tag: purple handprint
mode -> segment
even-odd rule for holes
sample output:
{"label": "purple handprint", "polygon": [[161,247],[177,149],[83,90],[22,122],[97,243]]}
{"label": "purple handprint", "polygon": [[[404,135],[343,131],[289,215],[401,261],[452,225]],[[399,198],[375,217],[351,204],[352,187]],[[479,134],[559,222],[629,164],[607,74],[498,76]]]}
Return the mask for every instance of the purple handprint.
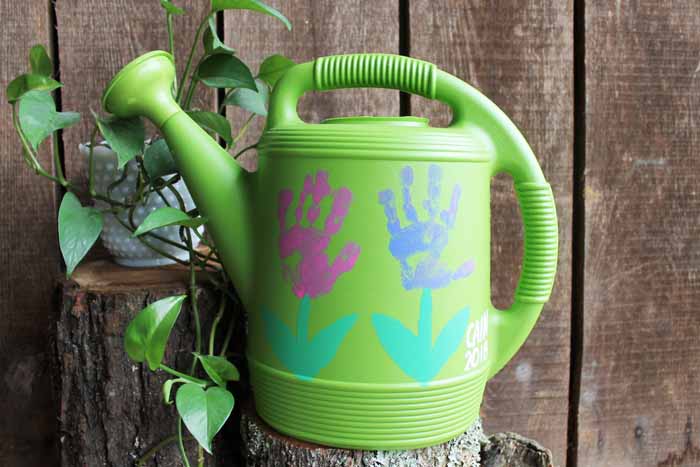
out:
{"label": "purple handprint", "polygon": [[438,220],[442,172],[439,166],[430,164],[429,171],[428,196],[423,205],[428,215],[426,220],[420,222],[411,198],[411,189],[413,182],[413,169],[409,166],[404,167],[401,173],[403,208],[408,224],[403,227],[400,224],[395,205],[395,198],[393,190],[386,190],[379,193],[379,202],[383,205],[387,221],[387,227],[391,237],[389,248],[392,254],[401,263],[403,287],[408,290],[416,288],[439,288],[447,286],[451,281],[468,276],[474,270],[474,260],[463,262],[455,271],[450,271],[447,265],[440,261],[440,256],[447,245],[449,232],[454,226],[461,193],[460,185],[454,185],[449,208],[441,212]]}
{"label": "purple handprint", "polygon": [[[283,272],[286,278],[291,281],[293,293],[300,298],[307,296],[312,298],[330,292],[339,275],[352,269],[360,252],[360,247],[354,243],[347,243],[332,263],[325,251],[329,244],[331,237],[339,231],[347,214],[352,198],[352,193],[344,186],[333,192],[328,182],[328,172],[318,171],[315,175],[315,181],[310,174],[305,177],[304,184],[295,212],[296,221],[292,226],[286,227],[286,216],[294,197],[292,190],[280,190],[278,215],[280,230],[279,244],[280,256],[283,261],[298,252],[301,258],[295,267],[283,262]],[[332,206],[322,228],[314,228],[321,211],[320,205],[322,200],[329,195],[332,199]],[[308,197],[311,197],[311,204],[306,213],[306,225],[301,225],[304,220],[304,207]]]}

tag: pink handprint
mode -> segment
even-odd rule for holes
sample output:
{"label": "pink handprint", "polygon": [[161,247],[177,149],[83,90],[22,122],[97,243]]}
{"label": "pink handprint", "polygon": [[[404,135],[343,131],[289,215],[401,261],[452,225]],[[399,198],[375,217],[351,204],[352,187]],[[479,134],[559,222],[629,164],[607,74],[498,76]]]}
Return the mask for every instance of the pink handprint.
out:
{"label": "pink handprint", "polygon": [[[293,293],[300,298],[305,296],[314,297],[330,292],[339,275],[352,269],[360,252],[360,247],[354,243],[347,243],[332,263],[325,251],[329,245],[331,237],[339,231],[347,214],[352,198],[352,193],[344,186],[333,192],[328,182],[328,172],[318,170],[314,180],[311,174],[305,177],[304,184],[295,212],[296,221],[292,226],[286,227],[286,217],[294,196],[291,190],[282,190],[279,194],[278,216],[280,229],[279,245],[280,249],[280,256],[283,261],[298,252],[301,258],[295,267],[283,262],[283,272],[286,278],[291,281]],[[332,206],[322,228],[313,227],[321,212],[320,202],[328,196],[332,197]],[[306,225],[301,225],[304,220],[304,207],[308,197],[311,197],[311,204],[306,213]]]}

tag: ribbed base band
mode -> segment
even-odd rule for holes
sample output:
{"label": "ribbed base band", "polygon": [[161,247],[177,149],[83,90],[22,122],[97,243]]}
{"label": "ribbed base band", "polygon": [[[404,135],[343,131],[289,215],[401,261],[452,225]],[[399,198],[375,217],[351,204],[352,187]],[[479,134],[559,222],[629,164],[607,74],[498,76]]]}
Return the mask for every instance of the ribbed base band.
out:
{"label": "ribbed base band", "polygon": [[472,373],[459,378],[423,385],[417,384],[377,384],[342,382],[317,379],[306,381],[253,360],[249,359],[257,412],[263,420],[282,433],[304,440],[336,447],[370,450],[415,449],[445,442],[462,433],[477,419],[486,379],[486,372]]}

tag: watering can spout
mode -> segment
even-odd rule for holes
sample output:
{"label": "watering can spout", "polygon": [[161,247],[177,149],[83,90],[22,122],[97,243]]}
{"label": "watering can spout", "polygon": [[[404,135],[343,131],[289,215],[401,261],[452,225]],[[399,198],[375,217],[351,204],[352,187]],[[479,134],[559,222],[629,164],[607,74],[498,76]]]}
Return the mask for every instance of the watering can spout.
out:
{"label": "watering can spout", "polygon": [[209,135],[182,110],[174,99],[172,91],[175,78],[175,68],[171,55],[162,51],[153,51],[138,57],[126,66],[112,79],[103,96],[102,103],[105,110],[120,118],[145,117],[158,126],[177,164],[179,171],[192,194],[200,214],[207,218],[207,230],[217,247],[224,267],[231,278],[243,303],[248,304],[253,271],[250,219],[248,215],[250,208],[249,187],[254,181],[252,176],[241,168],[235,160]]}

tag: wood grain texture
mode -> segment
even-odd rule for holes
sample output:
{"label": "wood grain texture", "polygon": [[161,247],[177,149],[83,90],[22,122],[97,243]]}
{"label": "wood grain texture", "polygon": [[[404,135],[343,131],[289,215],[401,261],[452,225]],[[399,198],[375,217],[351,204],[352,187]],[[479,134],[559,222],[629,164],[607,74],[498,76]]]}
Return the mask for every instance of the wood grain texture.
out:
{"label": "wood grain texture", "polygon": [[[560,259],[553,294],[532,334],[512,362],[488,384],[482,414],[485,431],[516,431],[539,441],[552,450],[555,464],[565,463],[566,454],[570,336],[572,176],[573,102],[572,88],[573,6],[571,0],[553,2],[544,0],[514,1],[410,0],[410,52],[412,56],[430,61],[477,87],[508,114],[528,139],[554,191],[560,224]],[[522,248],[522,227],[510,178],[500,176],[495,179],[492,192],[492,292],[495,306],[506,307],[511,301],[517,280]],[[412,97],[413,115],[423,115],[431,118],[431,124],[448,124],[449,112],[446,106]]]}
{"label": "wood grain texture", "polygon": [[[40,43],[49,46],[49,9],[46,0],[29,0],[20,2],[1,0],[0,57],[0,180],[0,263],[2,267],[0,278],[0,461],[3,466],[50,467],[55,466],[55,410],[50,389],[47,337],[52,316],[53,300],[53,277],[58,271],[55,191],[53,185],[33,173],[23,161],[20,144],[12,126],[10,106],[6,104],[5,88],[11,79],[29,70],[28,53],[31,44]],[[40,152],[40,159],[46,170],[52,170],[50,141],[45,141]]]}
{"label": "wood grain texture", "polygon": [[700,118],[700,9],[695,1],[661,2],[654,1],[612,2],[590,0],[585,3],[586,57],[586,120],[584,340],[579,417],[578,466],[698,465],[698,424],[700,420],[700,316],[697,305],[700,298],[700,159],[700,131],[695,119]]}
{"label": "wood grain texture", "polygon": [[[83,116],[81,123],[64,134],[65,162],[68,177],[83,185],[87,184],[85,173],[86,162],[77,151],[78,144],[89,140],[94,123],[89,109],[102,113],[100,101],[101,94],[111,78],[125,65],[137,56],[154,49],[168,50],[168,42],[165,15],[158,1],[128,0],[61,0],[56,3],[56,10],[61,70],[63,109],[80,112]],[[187,14],[175,17],[175,43],[179,77],[197,27],[208,11],[209,1],[184,0],[175,3],[186,10]],[[200,108],[213,108],[215,101],[215,92],[201,87],[195,101]]]}
{"label": "wood grain texture", "polygon": [[[377,2],[357,0],[334,2],[307,0],[297,0],[283,1],[277,0],[268,2],[279,9],[289,18],[293,25],[292,31],[288,32],[281,23],[269,17],[249,12],[231,11],[225,13],[225,41],[238,50],[239,54],[255,73],[265,57],[274,54],[282,54],[299,63],[315,59],[320,56],[348,53],[369,52],[399,53],[399,0],[388,0]],[[397,91],[378,89],[361,89],[309,94],[300,101],[299,110],[300,117],[308,122],[317,122],[329,117],[359,115],[399,115],[399,96]],[[242,148],[257,141],[263,126],[263,119],[257,119],[248,136],[238,145]],[[227,112],[235,128],[240,128],[247,115],[235,107],[228,107]],[[251,167],[255,167],[254,154],[249,154],[246,159]]]}

